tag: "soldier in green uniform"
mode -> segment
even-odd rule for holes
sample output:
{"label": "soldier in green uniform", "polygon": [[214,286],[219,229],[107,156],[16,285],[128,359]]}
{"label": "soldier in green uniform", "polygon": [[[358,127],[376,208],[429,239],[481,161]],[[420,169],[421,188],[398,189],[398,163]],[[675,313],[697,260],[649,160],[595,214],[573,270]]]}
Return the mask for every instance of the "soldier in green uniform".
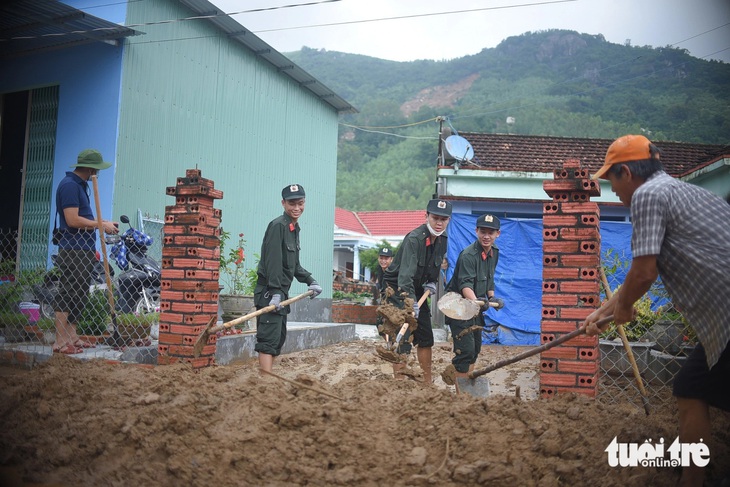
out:
{"label": "soldier in green uniform", "polygon": [[[493,302],[496,309],[501,309],[504,305],[502,300],[494,297],[495,292],[494,277],[499,257],[499,249],[494,245],[495,241],[500,234],[500,221],[496,216],[485,214],[477,218],[476,225],[476,232],[477,240],[462,251],[457,260],[453,275],[446,288],[446,292],[457,292],[467,299],[484,301],[483,311],[489,308],[489,302]],[[456,371],[457,377],[467,377],[474,367],[482,345],[481,328],[484,322],[481,313],[469,320],[458,320],[446,317],[445,322],[450,328],[453,337],[454,355],[452,362]],[[477,330],[462,333],[474,325],[481,327]]]}
{"label": "soldier in green uniform", "polygon": [[[417,357],[424,376],[424,382],[429,385],[432,381],[431,364],[434,339],[431,321],[431,312],[427,301],[419,308],[417,302],[426,290],[435,296],[441,266],[447,249],[447,238],[446,229],[452,213],[451,203],[445,200],[435,199],[428,202],[426,222],[409,233],[400,245],[392,263],[386,270],[383,277],[386,285],[395,291],[394,295],[387,299],[390,303],[400,308],[404,307],[404,294],[414,300],[413,310],[419,326],[413,333],[413,342],[417,347]],[[405,355],[411,352],[410,331],[403,337],[403,343],[397,351]],[[406,364],[394,364],[394,376],[400,379],[400,372]]]}
{"label": "soldier in green uniform", "polygon": [[279,355],[286,338],[286,330],[287,315],[290,310],[289,306],[281,306],[281,302],[287,299],[290,287],[294,278],[308,285],[308,290],[313,291],[312,299],[322,292],[321,286],[312,278],[311,273],[301,266],[299,258],[300,245],[298,220],[304,211],[305,203],[305,193],[302,185],[292,184],[282,190],[282,206],[285,213],[270,222],[265,233],[262,244],[259,265],[257,270],[258,278],[254,293],[257,310],[272,304],[276,307],[275,311],[261,315],[257,319],[257,341],[255,349],[259,354],[259,365],[262,370],[271,372],[275,357]]}

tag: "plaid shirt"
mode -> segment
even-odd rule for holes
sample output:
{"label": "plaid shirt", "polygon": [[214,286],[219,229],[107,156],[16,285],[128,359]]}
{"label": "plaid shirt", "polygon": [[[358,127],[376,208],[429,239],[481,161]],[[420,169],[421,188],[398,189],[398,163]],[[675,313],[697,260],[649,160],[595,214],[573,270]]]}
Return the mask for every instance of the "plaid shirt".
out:
{"label": "plaid shirt", "polygon": [[730,302],[726,295],[730,287],[730,205],[719,197],[700,187],[677,180],[662,171],[653,175],[634,192],[631,203],[632,231],[632,252],[634,257],[656,255],[659,274],[674,303],[693,327],[706,352],[708,366],[712,369],[730,340]]}

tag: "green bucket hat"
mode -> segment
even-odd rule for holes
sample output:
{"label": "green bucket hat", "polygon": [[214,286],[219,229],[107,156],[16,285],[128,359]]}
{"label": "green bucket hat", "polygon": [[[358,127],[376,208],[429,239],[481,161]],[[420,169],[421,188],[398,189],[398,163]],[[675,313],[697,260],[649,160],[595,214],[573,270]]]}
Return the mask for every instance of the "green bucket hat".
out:
{"label": "green bucket hat", "polygon": [[113,163],[103,161],[103,157],[99,151],[94,149],[87,149],[80,152],[77,159],[77,164],[71,166],[72,168],[81,167],[86,167],[99,170],[105,169],[110,167]]}

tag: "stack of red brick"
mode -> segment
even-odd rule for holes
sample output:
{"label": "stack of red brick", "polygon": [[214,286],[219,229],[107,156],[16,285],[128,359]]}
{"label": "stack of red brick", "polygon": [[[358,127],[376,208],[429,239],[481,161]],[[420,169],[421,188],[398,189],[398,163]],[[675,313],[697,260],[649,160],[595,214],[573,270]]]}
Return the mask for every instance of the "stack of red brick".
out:
{"label": "stack of red brick", "polygon": [[[600,186],[596,181],[592,181],[587,170],[580,168],[579,160],[567,160],[562,168],[554,171],[554,180],[544,181],[543,188],[553,201],[544,204],[543,223],[543,279],[541,339],[544,344],[579,328],[582,322],[599,304],[599,286],[600,242],[598,205],[590,201],[590,196],[600,196]],[[583,335],[541,354],[540,393],[542,397],[551,397],[561,392],[575,392],[595,397],[597,388],[599,367],[598,338]]]}
{"label": "stack of red brick", "polygon": [[219,242],[221,210],[213,208],[214,200],[223,198],[222,191],[214,189],[214,181],[202,178],[200,169],[189,169],[184,178],[178,178],[176,186],[168,187],[165,194],[176,197],[176,205],[166,207],[162,257],[161,304],[158,355],[158,364],[169,364],[182,361],[191,363],[195,367],[209,366],[214,362],[215,346],[215,336],[211,337],[198,358],[194,357],[194,344],[211,320],[217,319],[219,283]]}

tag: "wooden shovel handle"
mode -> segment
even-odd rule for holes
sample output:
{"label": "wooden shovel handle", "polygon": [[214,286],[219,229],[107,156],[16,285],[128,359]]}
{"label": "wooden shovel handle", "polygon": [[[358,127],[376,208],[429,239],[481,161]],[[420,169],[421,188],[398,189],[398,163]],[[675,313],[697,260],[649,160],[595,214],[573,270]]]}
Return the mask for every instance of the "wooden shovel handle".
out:
{"label": "wooden shovel handle", "polygon": [[[631,347],[625,332],[623,325],[617,325],[616,328],[626,352],[635,379],[640,392],[644,409],[647,416],[650,414],[650,411],[647,392],[644,386],[642,378]],[[607,299],[611,299],[613,293],[612,292],[604,269],[602,265],[599,265],[599,273]]]}
{"label": "wooden shovel handle", "polygon": [[[210,334],[216,333],[219,331],[229,328],[253,318],[270,312],[276,309],[276,305],[269,305],[256,311],[242,316],[228,322],[219,325],[215,325],[206,331]],[[297,296],[281,302],[280,306],[284,306],[288,305],[312,295],[313,291],[310,290]]]}
{"label": "wooden shovel handle", "polygon": [[[535,355],[555,347],[576,337],[586,333],[586,328],[582,327],[571,332],[552,341],[530,350],[517,355],[508,359],[503,360],[484,368],[469,373],[468,377],[472,379],[486,374],[497,369]],[[613,314],[597,321],[596,325],[600,327],[613,321]]]}
{"label": "wooden shovel handle", "polygon": [[101,211],[97,178],[96,174],[91,176],[91,177],[94,194],[96,213],[96,221],[99,233],[99,238],[101,246],[101,254],[103,257],[103,262],[107,291],[108,300],[110,308],[110,311],[113,321],[116,316],[114,297],[107,252],[104,234],[103,221]]}

